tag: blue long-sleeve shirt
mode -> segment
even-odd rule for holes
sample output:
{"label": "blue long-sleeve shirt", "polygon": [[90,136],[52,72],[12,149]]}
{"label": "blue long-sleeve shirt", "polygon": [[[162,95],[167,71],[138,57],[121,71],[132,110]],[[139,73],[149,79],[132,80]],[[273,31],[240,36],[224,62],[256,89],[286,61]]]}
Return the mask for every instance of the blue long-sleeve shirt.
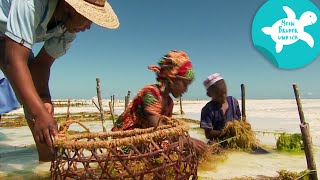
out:
{"label": "blue long-sleeve shirt", "polygon": [[14,91],[13,92],[12,88],[7,79],[4,75],[2,71],[0,71],[0,115],[6,113],[7,113],[20,107],[20,105],[16,98]]}

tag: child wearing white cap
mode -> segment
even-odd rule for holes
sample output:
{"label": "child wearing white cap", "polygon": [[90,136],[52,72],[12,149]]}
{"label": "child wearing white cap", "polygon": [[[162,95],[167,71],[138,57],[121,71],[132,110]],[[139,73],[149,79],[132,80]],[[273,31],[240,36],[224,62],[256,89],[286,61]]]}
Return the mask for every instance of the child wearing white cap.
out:
{"label": "child wearing white cap", "polygon": [[227,122],[233,120],[241,120],[241,115],[240,108],[237,99],[231,96],[227,96],[227,87],[225,82],[223,78],[220,74],[216,73],[207,77],[203,83],[207,92],[207,96],[211,97],[211,101],[206,104],[202,109],[201,114],[201,118],[200,127],[204,129],[206,138],[210,140],[209,142],[213,140],[223,138],[224,134],[222,134],[222,130]]}

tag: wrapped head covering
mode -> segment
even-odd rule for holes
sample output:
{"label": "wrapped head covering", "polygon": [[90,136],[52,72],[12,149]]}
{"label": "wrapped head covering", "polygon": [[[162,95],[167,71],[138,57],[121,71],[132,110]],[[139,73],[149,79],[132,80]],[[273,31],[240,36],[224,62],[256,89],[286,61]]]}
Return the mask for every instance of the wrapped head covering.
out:
{"label": "wrapped head covering", "polygon": [[180,78],[189,80],[193,80],[194,78],[194,72],[192,66],[192,64],[188,56],[184,51],[176,50],[170,50],[165,56],[160,59],[159,63],[159,67],[153,65],[149,66],[149,69],[157,73],[157,79],[160,83],[160,81],[169,80],[173,78]]}
{"label": "wrapped head covering", "polygon": [[214,84],[218,81],[224,78],[218,73],[215,73],[211,75],[206,78],[203,83],[204,85],[206,90],[208,90],[209,87]]}

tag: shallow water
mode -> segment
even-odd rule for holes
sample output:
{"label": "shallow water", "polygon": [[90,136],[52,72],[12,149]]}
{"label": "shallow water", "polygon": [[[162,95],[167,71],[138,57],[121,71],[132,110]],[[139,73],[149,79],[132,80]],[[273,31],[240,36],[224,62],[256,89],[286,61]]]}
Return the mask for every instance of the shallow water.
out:
{"label": "shallow water", "polygon": [[[253,154],[245,152],[227,152],[224,161],[220,161],[206,162],[206,169],[199,169],[198,174],[202,179],[224,179],[237,177],[265,175],[266,176],[276,176],[278,171],[284,169],[299,172],[307,168],[305,157],[303,153],[298,154],[290,153],[281,153],[273,150],[276,145],[276,137],[272,134],[256,133],[260,142],[272,153],[268,154]],[[18,128],[0,128],[0,176],[7,176],[6,179],[17,179],[17,177],[24,179],[38,179],[35,176],[47,175],[50,167],[50,163],[39,164],[37,160],[38,156],[36,151],[31,133],[27,127],[20,127]],[[294,100],[249,100],[247,103],[247,118],[255,131],[263,131],[296,133],[300,132],[299,125],[300,123]],[[320,115],[320,100],[305,100],[303,106],[307,122],[309,122],[311,133],[315,147],[315,157],[319,170],[320,154],[320,123],[319,119]],[[185,118],[200,119],[200,113],[201,109],[206,102],[204,101],[196,102],[184,103]],[[191,124],[190,136],[206,141],[202,130],[195,124]],[[92,131],[98,132],[102,132],[101,123],[97,122],[85,123]],[[112,122],[107,120],[107,127],[111,128]],[[121,112],[124,108],[116,108],[117,113]],[[175,106],[174,112],[178,111],[179,106]],[[81,129],[80,127],[74,126],[73,129]]]}
{"label": "shallow water", "polygon": [[[273,153],[267,154],[252,154],[244,152],[227,152],[227,158],[222,162],[218,162],[218,165],[212,165],[212,170],[199,170],[199,175],[205,179],[222,179],[235,177],[254,176],[262,175],[269,176],[276,176],[278,171],[284,169],[299,172],[307,169],[306,160],[304,153],[281,153],[274,150],[276,147],[276,136],[273,132],[301,133],[299,125],[300,121],[295,100],[249,100],[246,102],[247,108],[247,119],[256,133],[261,145]],[[318,176],[320,173],[319,169],[320,155],[320,100],[302,100],[302,105],[306,122],[309,123],[310,131],[314,147],[314,155],[316,163],[318,166]],[[207,103],[202,101],[194,103],[184,103],[184,109],[185,115],[179,115],[176,117],[182,117],[200,120],[201,108]],[[196,133],[191,131],[191,135],[205,140],[198,129]],[[175,112],[179,110],[179,106],[175,106]],[[269,133],[261,133],[263,132],[271,132]]]}
{"label": "shallow water", "polygon": [[233,152],[227,154],[227,159],[222,162],[219,162],[218,165],[215,165],[215,168],[210,171],[206,170],[204,171],[200,169],[199,172],[200,177],[216,179],[225,179],[234,177],[259,176],[263,175],[264,176],[278,176],[276,171],[284,169],[296,172],[299,172],[307,168],[306,167],[305,162],[303,154],[297,155],[281,154],[274,152],[267,154],[261,155],[263,154],[252,154],[244,152]]}
{"label": "shallow water", "polygon": [[[226,159],[222,162],[218,162],[218,164],[214,164],[217,162],[212,162],[212,170],[208,170],[207,166],[205,170],[199,170],[199,176],[208,179],[225,179],[237,177],[253,176],[251,177],[260,176],[278,176],[277,171],[284,170],[282,169],[289,170],[295,172],[300,172],[307,169],[306,159],[304,153],[305,152],[280,152],[276,150],[276,140],[274,136],[275,135],[268,134],[264,135],[259,135],[257,136],[264,148],[270,152],[269,154],[256,154],[248,152],[238,151],[226,152]],[[316,163],[320,162],[320,151],[319,147],[315,147],[315,152],[314,156],[316,161]],[[318,168],[318,174],[320,172]]]}
{"label": "shallow water", "polygon": [[[297,154],[281,153],[271,150],[274,148],[275,138],[271,135],[265,135],[260,137],[259,138],[262,144],[269,145],[270,154],[252,154],[245,152],[227,152],[226,157],[223,162],[208,162],[205,170],[199,169],[198,176],[207,179],[220,179],[236,177],[264,175],[269,176],[275,176],[277,175],[276,171],[283,169],[299,172],[306,169],[305,157],[303,153]],[[37,153],[32,141],[32,138],[27,127],[18,128],[22,134],[15,133],[15,128],[7,129],[9,128],[0,128],[1,133],[0,150],[0,175],[4,176],[5,175],[11,178],[24,177],[27,179],[35,174],[41,175],[42,174],[47,174],[50,167],[50,163],[39,164],[37,160]],[[205,140],[202,130],[198,129],[196,125],[192,124],[191,127],[190,135],[199,139]],[[100,131],[101,124],[97,122],[87,123],[86,124],[91,130]],[[319,151],[317,148],[317,162],[319,162]],[[71,129],[82,129],[75,125]],[[112,123],[108,123],[109,128]]]}

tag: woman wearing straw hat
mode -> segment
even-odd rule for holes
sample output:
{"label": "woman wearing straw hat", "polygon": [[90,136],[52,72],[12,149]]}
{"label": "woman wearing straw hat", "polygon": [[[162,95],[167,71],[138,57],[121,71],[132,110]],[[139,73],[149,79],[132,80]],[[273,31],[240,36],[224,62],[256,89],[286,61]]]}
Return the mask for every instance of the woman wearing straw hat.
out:
{"label": "woman wearing straw hat", "polygon": [[[53,158],[52,137],[58,135],[57,124],[53,117],[53,108],[48,84],[50,73],[50,68],[55,59],[59,58],[66,53],[75,37],[77,32],[84,31],[89,28],[93,22],[103,27],[114,29],[118,27],[119,23],[116,15],[109,4],[104,0],[5,0],[0,2],[0,68],[8,78],[20,102],[24,107],[26,119],[34,137],[38,151],[40,161],[49,161]],[[38,54],[34,57],[31,49],[34,44],[44,41],[44,45]]]}
{"label": "woman wearing straw hat", "polygon": [[[171,117],[173,109],[173,101],[170,96],[171,93],[176,98],[180,96],[187,91],[188,87],[192,82],[194,78],[194,74],[191,61],[188,56],[184,51],[176,50],[172,50],[159,60],[159,67],[153,65],[148,68],[156,73],[158,83],[146,86],[141,89],[130,104],[127,109],[123,112],[115,123],[115,125],[112,129],[112,131],[129,130],[136,128],[142,128],[155,127],[166,123],[160,121],[160,117],[163,116]],[[199,140],[192,138],[192,141],[197,151],[201,154],[206,151],[207,145]]]}

